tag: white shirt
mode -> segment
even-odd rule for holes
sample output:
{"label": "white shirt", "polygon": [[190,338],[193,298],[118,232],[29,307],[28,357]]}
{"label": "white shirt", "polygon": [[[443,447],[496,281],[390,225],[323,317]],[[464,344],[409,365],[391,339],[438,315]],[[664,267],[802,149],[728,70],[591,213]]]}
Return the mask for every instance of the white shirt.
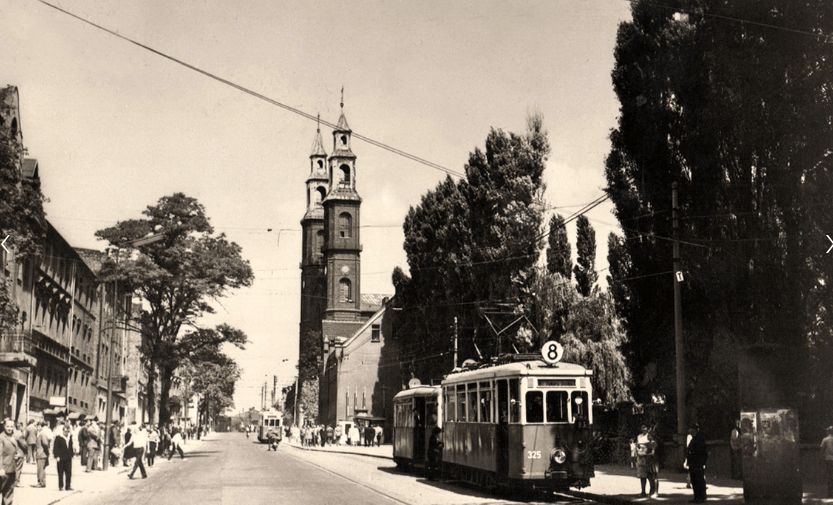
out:
{"label": "white shirt", "polygon": [[147,445],[148,441],[148,437],[146,431],[142,429],[139,429],[134,432],[131,437],[129,444],[133,446],[135,450],[136,449],[144,449]]}

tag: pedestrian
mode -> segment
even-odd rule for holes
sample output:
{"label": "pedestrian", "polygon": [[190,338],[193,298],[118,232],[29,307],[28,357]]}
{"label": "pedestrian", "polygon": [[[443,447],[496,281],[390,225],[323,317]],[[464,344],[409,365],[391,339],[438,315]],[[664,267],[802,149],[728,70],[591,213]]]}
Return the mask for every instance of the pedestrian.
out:
{"label": "pedestrian", "polygon": [[122,454],[122,461],[124,467],[129,467],[129,460],[134,457],[133,452],[133,447],[131,444],[129,449],[128,445],[131,439],[132,435],[137,429],[137,423],[134,421],[130,426],[125,428],[123,438],[124,436],[124,443],[122,446],[123,449]]}
{"label": "pedestrian", "polygon": [[374,427],[376,447],[381,446],[382,440],[383,430],[381,426],[377,425]]}
{"label": "pedestrian", "polygon": [[93,418],[88,425],[87,455],[86,468],[85,472],[89,472],[98,469],[98,461],[100,456],[101,446],[101,432],[98,426],[97,418]]}
{"label": "pedestrian", "polygon": [[327,445],[330,446],[333,444],[334,436],[334,430],[332,426],[328,425],[326,428],[326,433]]}
{"label": "pedestrian", "polygon": [[700,425],[696,423],[691,427],[692,438],[687,448],[686,454],[689,467],[689,471],[694,498],[691,503],[702,503],[706,501],[705,465],[708,458],[708,451],[706,445],[704,436],[700,429]]}
{"label": "pedestrian", "polygon": [[38,483],[37,487],[46,488],[46,468],[49,463],[50,446],[53,438],[53,435],[48,423],[45,421],[41,423],[42,426],[37,438],[36,450],[37,466],[37,479]]}
{"label": "pedestrian", "polygon": [[334,429],[334,440],[337,446],[342,444],[342,426],[340,425],[336,425]]}
{"label": "pedestrian", "polygon": [[303,446],[311,447],[312,443],[312,431],[311,427],[307,425],[307,426],[304,427],[303,432],[304,442]]}
{"label": "pedestrian", "polygon": [[75,448],[69,424],[67,422],[58,427],[54,442],[52,452],[56,459],[56,465],[58,480],[59,491],[65,490],[72,491],[71,483],[72,473],[72,460]]}
{"label": "pedestrian", "polygon": [[173,436],[171,438],[171,444],[170,451],[168,457],[169,461],[172,457],[175,450],[179,452],[181,460],[185,460],[184,452],[181,447],[183,440],[182,435],[179,429],[175,429]]}
{"label": "pedestrian", "polygon": [[731,462],[731,479],[741,480],[743,479],[742,472],[742,461],[740,421],[739,419],[734,419],[734,427],[731,431],[730,436]]}
{"label": "pedestrian", "polygon": [[133,428],[132,426],[130,440],[124,447],[126,453],[129,446],[134,460],[133,467],[128,474],[128,478],[132,479],[137,469],[139,469],[143,479],[148,477],[143,462],[144,453],[148,445],[148,437],[143,425],[136,428],[134,423]]}
{"label": "pedestrian", "polygon": [[21,457],[16,458],[16,478],[15,487],[20,487],[20,483],[25,462],[25,455],[27,455],[29,450],[28,445],[25,440],[25,428],[22,422],[20,422],[14,432],[12,438],[16,443]]}
{"label": "pedestrian", "polygon": [[80,453],[80,462],[81,466],[86,466],[87,462],[87,444],[89,440],[88,430],[87,426],[87,422],[84,418],[80,422],[80,427],[78,431],[76,439]]}
{"label": "pedestrian", "polygon": [[364,432],[365,440],[365,447],[372,447],[376,434],[374,429],[369,423],[365,428],[365,434]]}
{"label": "pedestrian", "polygon": [[442,452],[444,444],[441,436],[442,428],[436,427],[432,429],[432,434],[429,439],[428,446],[428,462],[427,469],[428,479],[434,481],[441,465],[442,457]]}
{"label": "pedestrian", "polygon": [[637,450],[637,445],[635,439],[631,438],[629,443],[630,455],[630,467],[634,469],[636,464]]}
{"label": "pedestrian", "polygon": [[827,498],[833,498],[833,426],[830,426],[826,429],[827,435],[822,441],[820,446],[821,452],[821,457],[824,461],[827,480]]}
{"label": "pedestrian", "polygon": [[[657,445],[647,426],[643,424],[640,433],[636,439],[636,463],[637,475],[640,479],[641,491],[640,496],[645,496],[658,497],[658,464],[656,454]],[[650,484],[649,492],[646,495],[646,482]]]}
{"label": "pedestrian", "polygon": [[28,451],[26,455],[26,462],[34,464],[36,463],[36,449],[38,429],[39,428],[34,419],[30,419],[28,422],[25,433],[25,440],[28,446]]}
{"label": "pedestrian", "polygon": [[162,457],[168,458],[171,452],[170,450],[171,446],[171,438],[169,428],[167,425],[161,427],[160,434],[160,442],[159,450]]}
{"label": "pedestrian", "polygon": [[157,450],[159,439],[159,433],[155,425],[149,425],[148,434],[148,448],[146,456],[148,465],[149,467],[153,467],[155,461],[155,457]]}
{"label": "pedestrian", "polygon": [[18,460],[22,460],[25,456],[13,438],[15,426],[14,421],[7,418],[3,424],[3,432],[0,436],[0,493],[2,493],[2,500],[4,504],[13,504],[14,490],[17,479],[17,464]]}
{"label": "pedestrian", "polygon": [[349,429],[348,442],[351,446],[358,446],[360,442],[360,433],[358,428],[355,424]]}
{"label": "pedestrian", "polygon": [[109,454],[104,455],[109,458],[109,463],[111,467],[115,467],[118,463],[120,454],[119,448],[121,439],[120,427],[118,422],[114,422],[110,427],[109,433],[107,435]]}

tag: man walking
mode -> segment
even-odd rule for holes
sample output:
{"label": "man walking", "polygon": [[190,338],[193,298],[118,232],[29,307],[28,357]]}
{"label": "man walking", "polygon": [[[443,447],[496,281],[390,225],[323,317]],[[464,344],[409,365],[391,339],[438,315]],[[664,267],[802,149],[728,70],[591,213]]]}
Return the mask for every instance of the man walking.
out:
{"label": "man walking", "polygon": [[100,454],[101,433],[98,426],[97,420],[94,418],[89,424],[87,431],[88,436],[87,445],[87,457],[86,472],[98,469],[98,461]]}
{"label": "man walking", "polygon": [[3,432],[0,436],[0,491],[2,498],[4,504],[12,504],[16,480],[17,480],[17,460],[24,458],[24,454],[20,450],[13,438],[15,426],[14,421],[7,418],[3,424]]}
{"label": "man walking", "polygon": [[696,423],[692,426],[692,438],[687,448],[686,454],[689,467],[690,478],[694,496],[692,503],[702,503],[706,501],[705,465],[708,458],[708,453],[704,437],[700,429],[700,425]]}
{"label": "man walking", "polygon": [[25,440],[29,448],[26,458],[26,463],[36,463],[36,449],[38,430],[38,425],[36,424],[34,419],[30,419],[26,428],[25,435]]}
{"label": "man walking", "polygon": [[56,466],[57,470],[59,491],[66,490],[71,492],[72,464],[72,460],[75,448],[72,433],[71,435],[69,423],[63,423],[62,427],[58,427],[58,433],[55,437],[53,448],[53,454],[56,459]]}
{"label": "man walking", "polygon": [[38,435],[37,440],[36,459],[37,457],[37,473],[38,487],[45,488],[46,486],[46,469],[50,452],[50,446],[53,438],[53,434],[47,422],[42,422],[42,427]]}
{"label": "man walking", "polygon": [[80,462],[81,466],[87,466],[87,446],[89,439],[87,424],[86,420],[82,419],[80,422],[80,428],[79,428],[76,441],[78,445],[80,452]]}
{"label": "man walking", "polygon": [[128,474],[128,478],[132,479],[138,467],[140,471],[143,479],[148,477],[143,462],[143,456],[148,443],[148,437],[143,425],[136,430],[135,427],[131,430],[132,434],[130,440],[125,446],[125,453],[130,446],[132,446],[132,454],[134,458],[134,462],[132,470]]}

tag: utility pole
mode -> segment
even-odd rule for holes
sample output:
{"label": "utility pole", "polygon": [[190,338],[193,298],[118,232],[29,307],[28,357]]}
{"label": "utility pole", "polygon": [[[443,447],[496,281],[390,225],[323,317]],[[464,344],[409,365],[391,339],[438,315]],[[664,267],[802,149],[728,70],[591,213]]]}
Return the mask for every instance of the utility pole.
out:
{"label": "utility pole", "polygon": [[453,365],[453,369],[457,369],[458,359],[458,320],[456,316],[454,318],[454,342]]}
{"label": "utility pole", "polygon": [[681,462],[684,458],[687,428],[686,411],[686,390],[685,386],[686,381],[683,332],[682,323],[681,284],[684,279],[680,264],[678,193],[678,185],[675,181],[672,185],[672,210],[673,242],[674,321],[675,335],[676,370],[677,416],[677,435],[681,450]]}

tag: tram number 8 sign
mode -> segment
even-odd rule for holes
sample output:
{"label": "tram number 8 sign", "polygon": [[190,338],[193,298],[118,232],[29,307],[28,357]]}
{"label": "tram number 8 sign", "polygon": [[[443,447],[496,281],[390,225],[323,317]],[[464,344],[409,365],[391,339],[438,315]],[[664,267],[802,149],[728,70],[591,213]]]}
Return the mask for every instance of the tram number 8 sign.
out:
{"label": "tram number 8 sign", "polygon": [[558,342],[552,341],[547,341],[543,346],[541,352],[544,361],[550,365],[554,364],[558,362],[562,359],[563,353],[563,348]]}

